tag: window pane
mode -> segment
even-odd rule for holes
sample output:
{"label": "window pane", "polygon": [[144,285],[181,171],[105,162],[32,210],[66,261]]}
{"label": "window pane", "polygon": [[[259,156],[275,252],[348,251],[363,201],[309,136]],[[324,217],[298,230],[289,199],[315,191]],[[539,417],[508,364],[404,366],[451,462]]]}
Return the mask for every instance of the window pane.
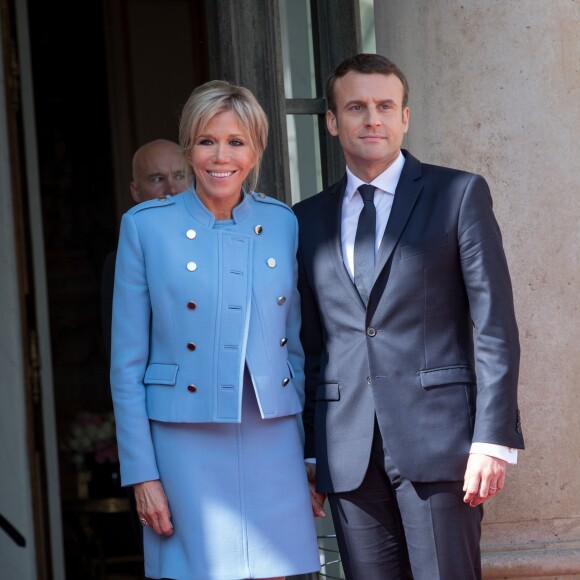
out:
{"label": "window pane", "polygon": [[292,204],[319,192],[322,188],[319,136],[317,125],[317,117],[309,115],[287,115],[289,161],[292,193]]}
{"label": "window pane", "polygon": [[361,25],[361,35],[363,52],[368,53],[376,53],[376,42],[374,18],[374,0],[359,0],[360,17]]}
{"label": "window pane", "polygon": [[281,0],[280,5],[285,94],[285,98],[316,98],[315,85],[311,19],[310,14],[310,0]]}

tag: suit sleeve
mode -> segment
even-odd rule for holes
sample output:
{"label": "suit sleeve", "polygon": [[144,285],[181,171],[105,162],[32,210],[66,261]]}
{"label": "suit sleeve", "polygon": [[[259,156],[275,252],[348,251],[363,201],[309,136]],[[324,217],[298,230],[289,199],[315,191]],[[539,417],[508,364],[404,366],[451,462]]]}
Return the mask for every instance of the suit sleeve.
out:
{"label": "suit sleeve", "polygon": [[469,301],[470,313],[474,327],[474,346],[477,381],[477,399],[473,441],[503,445],[508,447],[523,448],[517,401],[517,391],[520,351],[518,332],[514,310],[511,282],[499,228],[492,209],[492,201],[488,186],[482,177],[473,175],[466,188],[460,210],[458,226],[459,248],[462,272]]}
{"label": "suit sleeve", "polygon": [[315,396],[320,370],[323,345],[322,328],[316,298],[311,288],[304,270],[301,254],[299,247],[298,254],[298,285],[301,303],[302,323],[300,335],[305,357],[305,406],[303,416],[303,421],[305,433],[305,458],[316,458],[314,431]]}
{"label": "suit sleeve", "polygon": [[143,380],[149,355],[151,305],[146,275],[145,260],[133,216],[125,214],[122,221],[116,262],[112,328],[111,383],[116,422],[122,484],[129,485],[159,478],[146,407],[146,396]]}

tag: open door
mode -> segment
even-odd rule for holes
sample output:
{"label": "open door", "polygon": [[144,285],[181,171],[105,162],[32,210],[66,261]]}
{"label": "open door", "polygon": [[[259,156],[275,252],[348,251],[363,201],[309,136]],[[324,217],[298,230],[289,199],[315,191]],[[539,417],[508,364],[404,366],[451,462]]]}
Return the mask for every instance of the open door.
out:
{"label": "open door", "polygon": [[0,385],[2,400],[0,411],[0,559],[2,563],[2,578],[8,580],[64,578],[60,543],[60,506],[57,472],[54,467],[56,448],[54,432],[50,361],[43,259],[38,244],[42,237],[42,226],[34,194],[35,159],[34,120],[31,105],[23,96],[30,87],[31,75],[20,47],[27,45],[26,30],[18,30],[17,22],[21,22],[24,3],[18,5],[12,0],[0,0],[0,183],[0,321]]}

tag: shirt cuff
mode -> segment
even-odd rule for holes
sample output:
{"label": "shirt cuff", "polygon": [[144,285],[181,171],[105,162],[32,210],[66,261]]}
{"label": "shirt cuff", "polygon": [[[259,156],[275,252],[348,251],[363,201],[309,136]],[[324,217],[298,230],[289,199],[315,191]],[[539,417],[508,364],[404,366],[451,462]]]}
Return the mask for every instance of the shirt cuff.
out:
{"label": "shirt cuff", "polygon": [[475,453],[488,455],[505,461],[510,464],[517,464],[518,455],[518,451],[517,449],[495,444],[474,442],[471,446],[470,453]]}
{"label": "shirt cuff", "polygon": [[317,464],[316,463],[316,459],[314,458],[306,458],[304,459],[305,463]]}

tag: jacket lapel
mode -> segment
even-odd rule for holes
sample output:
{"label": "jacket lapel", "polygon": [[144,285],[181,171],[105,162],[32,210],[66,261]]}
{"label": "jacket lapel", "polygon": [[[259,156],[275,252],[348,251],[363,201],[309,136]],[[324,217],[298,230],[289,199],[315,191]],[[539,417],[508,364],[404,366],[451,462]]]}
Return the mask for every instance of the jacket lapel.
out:
{"label": "jacket lapel", "polygon": [[346,300],[351,302],[355,302],[364,310],[365,306],[344,264],[342,253],[341,230],[342,206],[346,184],[346,174],[340,181],[331,186],[328,190],[327,208],[324,214],[327,241],[329,254],[331,255],[338,278],[340,279],[347,293]]}
{"label": "jacket lapel", "polygon": [[407,151],[403,151],[405,158],[405,163],[395,194],[391,211],[378,253],[373,286],[369,300],[369,307],[376,302],[379,297],[373,300],[373,294],[376,288],[376,283],[385,268],[408,221],[422,189],[421,180],[421,163]]}

